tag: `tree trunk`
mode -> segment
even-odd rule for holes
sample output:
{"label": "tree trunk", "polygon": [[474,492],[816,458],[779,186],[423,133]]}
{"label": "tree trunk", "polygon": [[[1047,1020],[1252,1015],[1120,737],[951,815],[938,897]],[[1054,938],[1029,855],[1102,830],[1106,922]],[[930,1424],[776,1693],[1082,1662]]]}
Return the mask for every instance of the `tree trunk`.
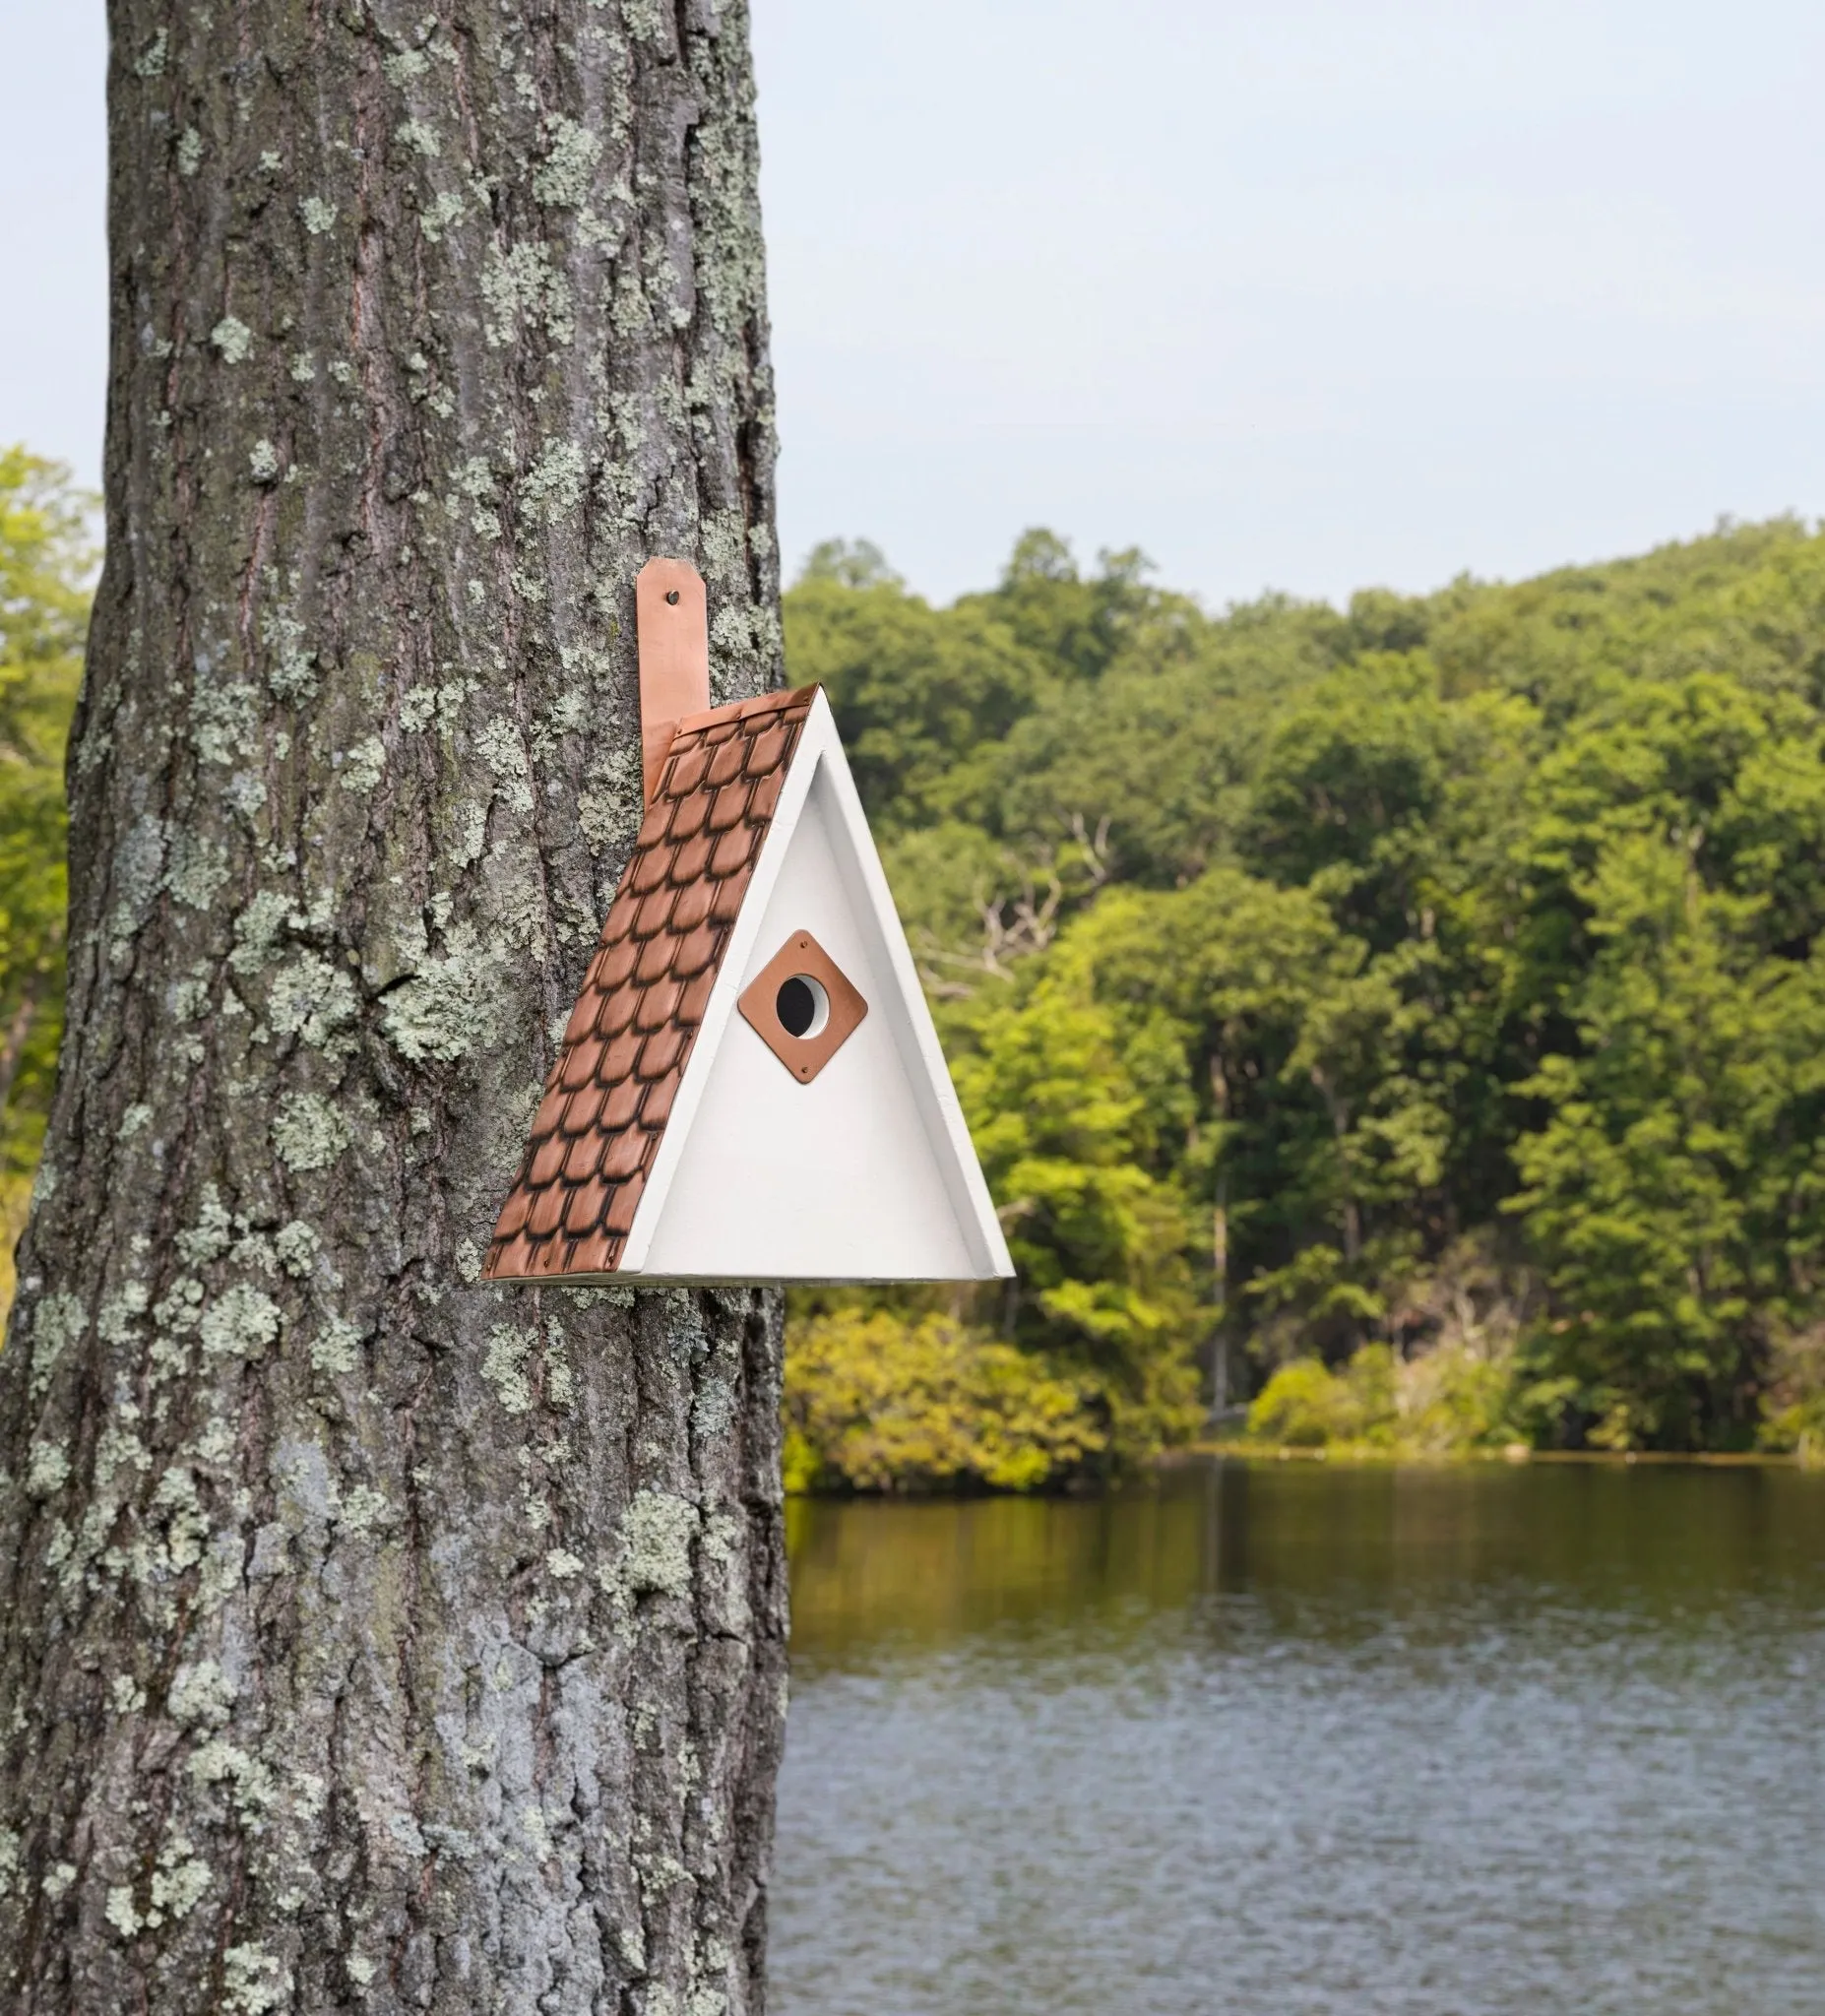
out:
{"label": "tree trunk", "polygon": [[777,1451],[780,1315],[773,1295],[482,1289],[477,1262],[640,813],[632,581],[654,551],[693,557],[710,582],[716,699],[779,683],[771,419],[745,16],[739,0],[111,0],[111,372],[106,555],[75,745],[69,1035],[0,1382],[0,2006],[10,2012],[420,2010],[735,2016],[761,2008],[765,1883],[784,1709],[785,1592]]}

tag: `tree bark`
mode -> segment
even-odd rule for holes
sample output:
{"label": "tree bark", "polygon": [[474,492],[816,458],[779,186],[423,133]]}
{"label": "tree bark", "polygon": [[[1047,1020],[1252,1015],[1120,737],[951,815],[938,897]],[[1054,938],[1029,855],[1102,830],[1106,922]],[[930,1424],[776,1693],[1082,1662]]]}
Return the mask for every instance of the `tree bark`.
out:
{"label": "tree bark", "polygon": [[640,813],[632,581],[654,551],[693,557],[711,586],[715,699],[779,683],[771,416],[746,23],[740,0],[110,0],[111,313],[106,552],[74,748],[69,1034],[0,1381],[0,2008],[24,2013],[408,2010],[737,2016],[761,2009],[765,1887],[785,1693],[776,1296],[481,1288],[478,1259]]}

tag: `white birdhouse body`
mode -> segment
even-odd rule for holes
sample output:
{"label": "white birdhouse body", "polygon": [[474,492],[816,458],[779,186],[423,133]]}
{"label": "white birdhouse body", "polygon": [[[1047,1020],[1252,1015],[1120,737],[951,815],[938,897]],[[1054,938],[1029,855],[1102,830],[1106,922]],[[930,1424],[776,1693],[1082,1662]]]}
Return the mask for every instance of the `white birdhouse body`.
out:
{"label": "white birdhouse body", "polygon": [[[990,1279],[1007,1271],[1005,1250],[831,716],[820,692],[763,850],[720,987],[629,1238],[621,1273],[670,1279],[894,1282]],[[808,935],[867,1004],[862,1019],[809,1083],[802,1082],[734,1005],[778,956]]]}
{"label": "white birdhouse body", "polygon": [[800,1283],[989,1280],[1013,1272],[827,700],[811,689],[680,720],[669,755],[655,761],[654,798],[542,1102],[519,1184],[502,1213],[485,1271],[492,1280]]}

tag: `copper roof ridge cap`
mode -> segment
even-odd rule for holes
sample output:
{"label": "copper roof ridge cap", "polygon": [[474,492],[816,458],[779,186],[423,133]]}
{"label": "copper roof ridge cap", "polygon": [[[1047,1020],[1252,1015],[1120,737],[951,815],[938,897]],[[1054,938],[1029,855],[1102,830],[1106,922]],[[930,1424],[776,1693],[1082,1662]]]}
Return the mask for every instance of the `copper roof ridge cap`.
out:
{"label": "copper roof ridge cap", "polygon": [[709,726],[718,725],[732,718],[739,718],[744,709],[751,716],[776,711],[800,702],[808,703],[822,688],[818,682],[812,682],[802,687],[793,689],[781,688],[764,694],[729,701],[709,710],[680,718],[672,724],[675,735],[698,732]]}

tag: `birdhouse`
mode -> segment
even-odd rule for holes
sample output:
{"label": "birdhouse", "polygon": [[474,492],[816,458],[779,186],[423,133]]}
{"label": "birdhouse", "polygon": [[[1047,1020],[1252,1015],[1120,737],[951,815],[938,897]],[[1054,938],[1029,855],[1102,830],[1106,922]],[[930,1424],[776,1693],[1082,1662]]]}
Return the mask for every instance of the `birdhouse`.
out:
{"label": "birdhouse", "polygon": [[500,1215],[483,1270],[487,1280],[552,1283],[971,1281],[1008,1277],[1013,1271],[826,697],[816,686],[710,708],[704,583],[684,562],[651,560],[637,582],[646,813],[544,1091],[520,1175]]}

